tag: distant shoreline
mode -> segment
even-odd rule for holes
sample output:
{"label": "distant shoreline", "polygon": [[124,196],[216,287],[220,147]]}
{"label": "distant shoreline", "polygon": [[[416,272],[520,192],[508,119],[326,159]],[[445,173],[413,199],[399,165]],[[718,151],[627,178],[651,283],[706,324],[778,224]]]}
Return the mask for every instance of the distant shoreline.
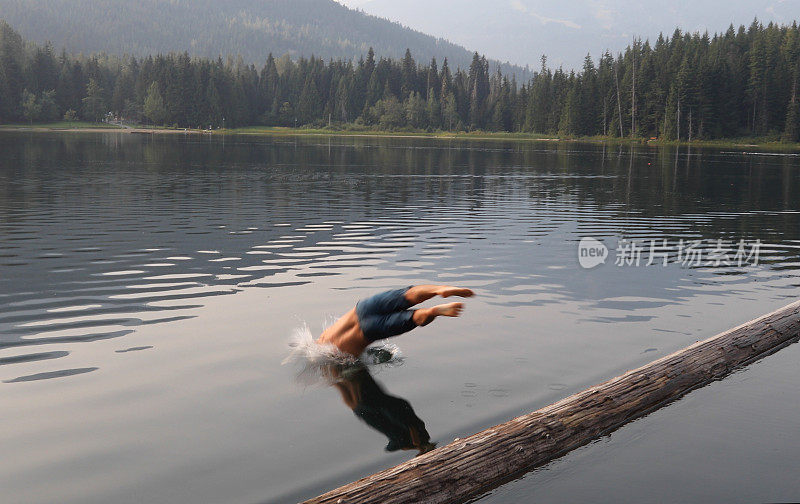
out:
{"label": "distant shoreline", "polygon": [[344,130],[277,127],[250,127],[212,130],[139,126],[121,126],[105,123],[62,122],[54,123],[25,125],[17,124],[0,125],[0,132],[50,132],[75,133],[162,134],[239,135],[272,137],[281,136],[355,137],[374,138],[422,138],[448,140],[496,140],[564,143],[606,143],[614,145],[632,144],[656,146],[683,146],[700,147],[761,149],[786,152],[800,152],[800,143],[769,142],[756,139],[731,139],[683,141],[670,141],[654,139],[607,137],[562,137],[524,133],[492,132],[461,132],[387,131],[363,129],[359,130]]}

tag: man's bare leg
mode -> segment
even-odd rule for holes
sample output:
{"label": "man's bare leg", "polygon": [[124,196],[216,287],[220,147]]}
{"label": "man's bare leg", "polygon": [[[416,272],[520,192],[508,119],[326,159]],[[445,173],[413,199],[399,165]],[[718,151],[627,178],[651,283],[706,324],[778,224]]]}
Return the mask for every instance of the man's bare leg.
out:
{"label": "man's bare leg", "polygon": [[461,313],[463,309],[463,304],[458,302],[434,306],[430,308],[425,308],[414,311],[413,320],[418,326],[424,326],[432,322],[435,318],[439,316],[458,317]]}
{"label": "man's bare leg", "polygon": [[469,289],[450,286],[438,285],[420,285],[412,287],[406,292],[404,296],[411,305],[419,304],[436,296],[440,296],[445,298],[450,296],[469,297],[473,296],[474,292]]}

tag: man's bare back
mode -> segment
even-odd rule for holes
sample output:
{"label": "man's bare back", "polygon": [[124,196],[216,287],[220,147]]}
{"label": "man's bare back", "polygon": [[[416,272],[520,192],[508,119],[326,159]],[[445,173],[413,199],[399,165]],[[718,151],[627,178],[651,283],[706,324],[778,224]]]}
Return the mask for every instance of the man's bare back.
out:
{"label": "man's bare back", "polygon": [[324,331],[317,342],[323,344],[333,344],[340,350],[357,357],[374,341],[398,335],[420,326],[425,326],[439,316],[458,317],[463,309],[463,304],[459,302],[450,303],[409,311],[410,307],[437,296],[445,298],[453,296],[470,297],[475,294],[471,289],[438,285],[421,285],[392,291],[388,291],[363,300]]}

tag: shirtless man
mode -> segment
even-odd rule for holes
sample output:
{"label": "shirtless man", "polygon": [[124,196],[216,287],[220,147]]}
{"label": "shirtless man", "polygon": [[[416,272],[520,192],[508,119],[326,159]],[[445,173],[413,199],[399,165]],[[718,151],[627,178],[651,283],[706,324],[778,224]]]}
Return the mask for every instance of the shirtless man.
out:
{"label": "shirtless man", "polygon": [[317,342],[323,344],[333,344],[340,350],[357,357],[373,342],[401,334],[420,326],[425,326],[439,316],[458,317],[463,309],[463,304],[458,302],[451,303],[413,310],[409,308],[436,296],[446,298],[451,296],[468,297],[475,295],[471,289],[437,285],[421,285],[384,292],[358,302],[356,306],[323,332]]}

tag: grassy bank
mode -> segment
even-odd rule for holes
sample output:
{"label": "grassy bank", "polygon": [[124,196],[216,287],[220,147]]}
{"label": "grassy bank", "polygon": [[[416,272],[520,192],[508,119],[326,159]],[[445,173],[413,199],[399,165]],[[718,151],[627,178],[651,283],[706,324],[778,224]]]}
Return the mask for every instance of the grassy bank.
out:
{"label": "grassy bank", "polygon": [[684,140],[680,141],[674,140],[653,140],[641,141],[649,145],[666,146],[682,146],[703,147],[724,149],[747,148],[756,148],[777,151],[783,151],[787,152],[796,151],[800,151],[800,143],[786,142],[778,141],[762,138],[753,138],[746,137],[742,138],[707,140],[694,140],[690,142]]}
{"label": "grassy bank", "polygon": [[[302,136],[418,138],[473,140],[496,140],[605,143],[615,145],[687,146],[726,149],[760,149],[784,152],[800,152],[800,143],[781,142],[764,138],[737,138],[729,139],[681,141],[638,138],[624,138],[604,136],[580,137],[569,137],[517,132],[498,132],[476,131],[467,132],[402,130],[398,131],[375,130],[367,128],[301,128],[254,126],[213,131],[178,128],[146,126],[134,126],[126,129],[131,132],[168,133],[187,132],[220,135],[285,136]],[[77,131],[84,130],[99,131],[104,130],[119,131],[122,127],[105,123],[77,122],[63,122],[36,124],[12,124],[0,125],[0,130],[27,131]]]}
{"label": "grassy bank", "polygon": [[519,132],[499,132],[477,131],[466,132],[401,130],[397,131],[374,130],[367,128],[302,128],[255,126],[222,130],[214,130],[213,134],[230,134],[264,136],[337,136],[450,139],[546,141],[553,142],[575,142],[604,143],[617,145],[630,144],[664,146],[684,146],[722,148],[755,148],[782,151],[800,151],[800,143],[790,143],[771,140],[764,138],[736,138],[730,139],[681,141],[638,138],[623,138],[608,136],[588,136],[580,137],[549,135]]}
{"label": "grassy bank", "polygon": [[683,146],[721,148],[755,148],[782,151],[800,151],[800,143],[790,143],[771,140],[764,138],[736,138],[730,139],[681,141],[638,138],[623,138],[608,136],[588,136],[581,137],[545,135],[519,132],[491,132],[483,131],[461,132],[439,131],[386,131],[367,129],[301,128],[271,127],[254,126],[250,127],[222,130],[215,130],[213,134],[230,134],[276,136],[312,135],[317,136],[350,136],[412,138],[461,139],[490,140],[515,140],[565,142],[604,143],[618,145],[629,144],[663,146]]}
{"label": "grassy bank", "polygon": [[228,134],[261,135],[277,136],[284,135],[288,136],[301,135],[330,136],[354,136],[410,138],[472,139],[541,140],[555,141],[559,139],[551,136],[527,133],[487,132],[482,131],[464,132],[399,130],[395,131],[375,130],[367,128],[360,129],[312,128],[295,128],[254,126],[224,130],[215,130],[216,134],[223,132]]}

